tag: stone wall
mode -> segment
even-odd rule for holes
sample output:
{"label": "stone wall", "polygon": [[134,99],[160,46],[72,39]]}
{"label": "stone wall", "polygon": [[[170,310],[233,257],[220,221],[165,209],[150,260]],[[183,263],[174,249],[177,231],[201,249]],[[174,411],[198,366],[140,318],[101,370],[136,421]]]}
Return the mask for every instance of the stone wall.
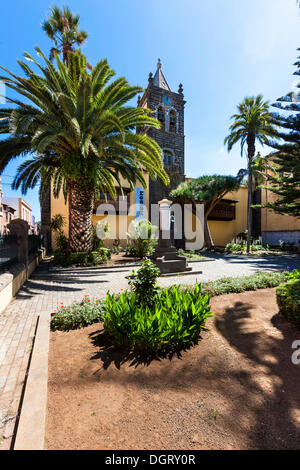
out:
{"label": "stone wall", "polygon": [[11,268],[6,272],[0,275],[0,313],[2,312],[16,295],[22,286],[41,262],[44,256],[44,250],[40,250],[38,254],[29,259],[27,268],[25,264],[20,264],[16,265]]}
{"label": "stone wall", "polygon": [[262,234],[262,242],[263,244],[267,244],[271,246],[279,246],[281,241],[288,243],[294,243],[296,247],[297,246],[300,240],[300,231],[263,231]]}

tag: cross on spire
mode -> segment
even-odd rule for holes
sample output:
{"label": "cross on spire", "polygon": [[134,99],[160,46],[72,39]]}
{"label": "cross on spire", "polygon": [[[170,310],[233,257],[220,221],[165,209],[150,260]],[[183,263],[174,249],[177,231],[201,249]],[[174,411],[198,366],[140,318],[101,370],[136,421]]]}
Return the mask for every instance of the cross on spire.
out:
{"label": "cross on spire", "polygon": [[172,91],[171,90],[163,73],[161,68],[162,66],[161,60],[159,59],[158,58],[157,68],[156,72],[153,78],[153,85],[164,89],[168,91]]}

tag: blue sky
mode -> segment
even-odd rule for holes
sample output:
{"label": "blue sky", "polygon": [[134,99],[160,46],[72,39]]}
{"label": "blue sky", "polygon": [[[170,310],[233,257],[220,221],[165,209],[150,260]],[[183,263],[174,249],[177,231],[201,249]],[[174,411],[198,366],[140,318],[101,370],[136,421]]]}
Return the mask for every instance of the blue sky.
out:
{"label": "blue sky", "polygon": [[[41,30],[41,23],[49,10],[50,5],[68,5],[74,12],[81,14],[81,27],[89,32],[89,37],[83,49],[92,65],[101,57],[106,57],[118,75],[124,75],[131,83],[146,86],[149,72],[155,72],[158,56],[162,62],[162,68],[171,88],[177,92],[179,82],[183,83],[186,102],[185,119],[186,149],[186,175],[195,177],[204,174],[236,174],[239,169],[246,166],[238,147],[229,154],[225,151],[223,144],[235,107],[244,97],[261,93],[272,102],[290,90],[296,78],[292,75],[297,54],[296,50],[300,45],[300,19],[295,0],[184,0],[151,0],[151,2],[138,0],[69,0],[52,2],[48,0],[15,0],[1,5],[0,64],[15,72],[19,70],[15,60],[22,57],[24,51],[33,52],[34,45],[39,45],[47,53],[52,45]],[[2,180],[4,195],[15,195],[9,186],[19,161],[15,161],[5,169]],[[35,216],[39,220],[38,190],[28,192],[25,198],[33,207]]]}

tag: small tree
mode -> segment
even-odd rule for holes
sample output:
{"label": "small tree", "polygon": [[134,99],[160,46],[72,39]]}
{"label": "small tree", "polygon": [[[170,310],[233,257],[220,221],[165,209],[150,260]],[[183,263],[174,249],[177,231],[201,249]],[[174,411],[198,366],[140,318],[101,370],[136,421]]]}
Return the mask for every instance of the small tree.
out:
{"label": "small tree", "polygon": [[208,217],[214,208],[228,192],[238,190],[241,184],[241,178],[232,176],[214,175],[211,176],[207,175],[180,184],[177,188],[170,193],[170,196],[179,202],[185,203],[189,203],[194,205],[199,204],[204,204],[204,239],[206,248],[210,248],[214,245],[208,225]]}
{"label": "small tree", "polygon": [[58,232],[62,231],[62,230],[66,223],[65,218],[65,217],[60,214],[56,214],[56,215],[52,217],[49,227],[51,231]]}
{"label": "small tree", "polygon": [[68,246],[68,240],[66,236],[63,231],[63,227],[67,224],[66,223],[65,217],[60,214],[56,214],[56,215],[52,217],[49,227],[51,231],[53,231],[56,235],[56,243],[59,251],[66,251]]}

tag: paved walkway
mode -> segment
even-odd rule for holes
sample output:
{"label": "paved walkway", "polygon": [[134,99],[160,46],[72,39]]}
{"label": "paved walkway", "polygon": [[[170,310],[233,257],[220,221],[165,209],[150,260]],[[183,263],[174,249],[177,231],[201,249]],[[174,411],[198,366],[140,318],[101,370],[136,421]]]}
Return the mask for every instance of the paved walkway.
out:
{"label": "paved walkway", "polygon": [[[55,312],[61,301],[66,305],[82,299],[85,294],[98,298],[105,297],[107,291],[117,292],[128,287],[128,282],[124,277],[131,273],[132,268],[98,268],[84,269],[76,268],[66,271],[48,272],[48,263],[44,262],[35,272],[19,292],[16,298],[0,316],[0,449],[8,449],[11,444],[19,408],[21,395],[27,369],[38,316],[50,312]],[[192,264],[194,271],[203,270],[203,274],[175,277],[159,278],[159,286],[167,286],[175,284],[191,284],[221,278],[225,276],[242,276],[252,274],[258,271],[269,271],[290,268],[300,268],[300,256],[288,256],[259,258],[218,255],[210,255],[211,261]]]}

